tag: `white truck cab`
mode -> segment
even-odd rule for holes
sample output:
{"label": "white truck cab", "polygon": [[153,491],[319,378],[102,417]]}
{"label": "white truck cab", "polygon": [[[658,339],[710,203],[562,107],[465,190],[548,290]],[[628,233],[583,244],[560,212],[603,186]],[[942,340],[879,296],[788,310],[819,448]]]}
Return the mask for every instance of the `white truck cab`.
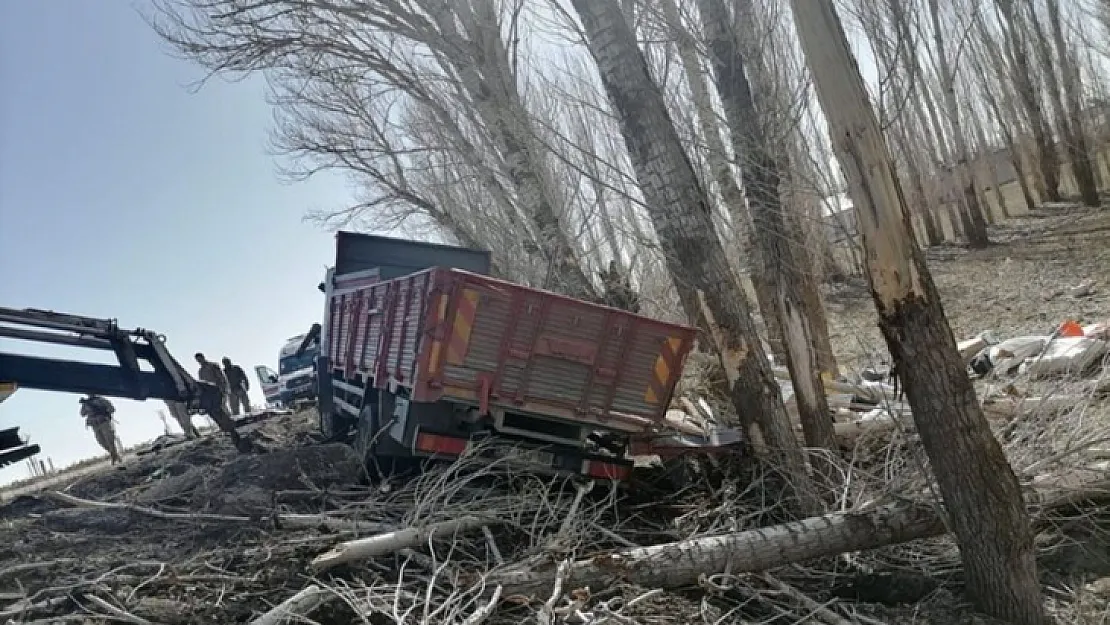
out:
{"label": "white truck cab", "polygon": [[280,389],[281,403],[288,407],[292,407],[295,402],[302,400],[312,400],[316,398],[315,364],[318,348],[314,345],[306,349],[298,356],[297,352],[306,336],[302,334],[287,340],[281,349],[279,355],[279,369],[278,373]]}
{"label": "white truck cab", "polygon": [[297,352],[306,335],[302,334],[288,339],[280,349],[278,361],[279,366],[277,372],[265,365],[258,365],[254,368],[265,397],[268,404],[292,408],[297,401],[313,401],[316,397],[316,359],[318,351],[318,345],[310,345],[299,356]]}

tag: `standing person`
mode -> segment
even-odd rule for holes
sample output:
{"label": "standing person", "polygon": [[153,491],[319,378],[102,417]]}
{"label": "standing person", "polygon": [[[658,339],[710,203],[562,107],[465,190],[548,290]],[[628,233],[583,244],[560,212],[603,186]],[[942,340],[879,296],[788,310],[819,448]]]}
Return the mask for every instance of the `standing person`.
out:
{"label": "standing person", "polygon": [[123,462],[117,446],[117,440],[113,425],[114,405],[105,398],[91,394],[80,399],[81,408],[80,413],[86,420],[86,427],[91,427],[99,445],[109,453],[112,465]]}
{"label": "standing person", "polygon": [[225,410],[227,409],[228,395],[229,390],[227,379],[218,364],[208,361],[203,353],[195,353],[196,360],[200,366],[198,373],[198,379],[214,385],[220,390],[222,402]]}
{"label": "standing person", "polygon": [[178,423],[187,439],[191,440],[199,437],[199,433],[192,423],[191,417],[185,404],[177,402],[166,400],[165,403],[171,414]]}
{"label": "standing person", "polygon": [[232,363],[228,357],[224,357],[222,361],[224,374],[228,383],[231,415],[239,415],[239,406],[241,405],[244,414],[249,414],[250,410],[249,394],[249,379],[241,367]]}

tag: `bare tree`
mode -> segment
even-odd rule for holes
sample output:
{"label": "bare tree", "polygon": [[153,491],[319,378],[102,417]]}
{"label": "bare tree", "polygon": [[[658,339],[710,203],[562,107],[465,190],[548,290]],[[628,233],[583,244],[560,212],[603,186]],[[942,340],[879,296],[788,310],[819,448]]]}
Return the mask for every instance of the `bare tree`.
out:
{"label": "bare tree", "polygon": [[807,443],[811,447],[836,449],[836,441],[819,372],[812,319],[815,313],[808,308],[814,299],[803,297],[806,291],[816,292],[817,286],[805,270],[807,263],[797,244],[799,232],[788,229],[780,196],[781,170],[764,134],[757,112],[755,97],[745,74],[746,62],[730,24],[732,19],[723,0],[698,0],[698,6],[727,120],[730,128],[735,154],[742,155],[741,174],[768,280],[775,297],[775,312],[783,332],[786,360],[794,386],[798,409]]}
{"label": "bare tree", "polygon": [[1100,201],[1092,159],[1083,125],[1080,79],[1078,62],[1070,53],[1063,30],[1058,0],[1045,0],[1049,22],[1052,30],[1052,36],[1057,56],[1057,66],[1060,72],[1063,94],[1061,106],[1063,119],[1067,121],[1065,145],[1070,158],[1072,173],[1084,204],[1099,207]]}
{"label": "bare tree", "polygon": [[1025,510],[1020,485],[983,415],[945,317],[940,299],[921,252],[910,237],[909,215],[885,142],[832,0],[792,0],[796,28],[849,186],[867,253],[867,271],[881,329],[905,386],[917,428],[934,470],[962,554],[969,593],[985,612],[1014,624],[1039,625],[1045,622],[1037,577],[1032,530]]}
{"label": "bare tree", "polygon": [[921,148],[920,142],[923,138],[933,146],[932,132],[918,131],[916,127],[918,118],[913,113],[921,107],[915,91],[924,87],[918,77],[922,70],[917,63],[917,43],[914,31],[910,26],[907,11],[913,9],[898,1],[876,3],[865,0],[859,0],[854,10],[876,60],[880,74],[889,88],[889,98],[884,98],[884,89],[879,89],[876,106],[882,127],[890,131],[890,137],[898,146],[906,174],[910,182],[911,201],[921,219],[927,244],[938,245],[944,242],[944,234],[937,220],[935,209],[940,204],[935,185],[925,183],[930,162],[930,150]]}
{"label": "bare tree", "polygon": [[978,53],[972,55],[971,60],[980,77],[979,83],[981,97],[990,109],[998,125],[1006,148],[1009,152],[1027,208],[1032,210],[1036,205],[1036,199],[1028,182],[1031,169],[1026,163],[1026,151],[1016,137],[1021,129],[1021,122],[1010,83],[1010,75],[1005,59],[999,45],[988,31],[986,23],[979,11],[972,14],[978,41],[981,48]]}
{"label": "bare tree", "polygon": [[742,420],[757,420],[763,435],[803,496],[810,496],[804,459],[787,417],[780,390],[752,324],[749,303],[735,275],[730,271],[725,253],[713,229],[710,204],[674,129],[660,90],[650,76],[647,64],[616,0],[572,0],[582,23],[588,45],[617,116],[653,223],[666,256],[667,263],[680,291],[694,292],[703,307],[730,385],[733,402]]}
{"label": "bare tree", "polygon": [[[517,249],[536,258],[538,281],[578,296],[595,298],[598,290],[581,265],[565,196],[549,177],[546,153],[536,145],[536,134],[520,84],[517,37],[520,9],[486,0],[450,3],[439,0],[388,1],[373,5],[285,0],[263,4],[240,0],[162,0],[149,18],[156,31],[183,56],[214,72],[236,75],[266,71],[273,88],[275,102],[286,123],[279,125],[275,142],[281,150],[299,157],[296,174],[307,175],[327,167],[360,173],[369,191],[366,203],[337,215],[342,221],[391,210],[420,212],[462,240],[473,237],[476,225],[457,218],[454,206],[429,204],[430,188],[416,188],[414,171],[430,166],[449,166],[443,150],[449,150],[456,161],[449,163],[482,180],[501,221],[516,225]],[[418,132],[396,120],[419,109],[439,127]],[[448,143],[421,143],[431,135]]]}
{"label": "bare tree", "polygon": [[953,141],[956,160],[954,170],[961,189],[969,219],[965,226],[965,234],[970,247],[984,247],[990,244],[982,211],[975,185],[968,145],[960,117],[960,110],[956,95],[956,81],[952,61],[945,46],[944,31],[940,15],[938,0],[927,0],[932,24],[936,58],[939,70],[944,101]]}
{"label": "bare tree", "polygon": [[1034,82],[1027,52],[1026,17],[1013,0],[994,0],[1001,20],[1005,25],[1006,49],[1016,92],[1029,122],[1037,155],[1040,175],[1039,180],[1044,189],[1045,196],[1052,201],[1059,201],[1061,197],[1059,191],[1059,160],[1051,133],[1051,129],[1045,120],[1043,103]]}

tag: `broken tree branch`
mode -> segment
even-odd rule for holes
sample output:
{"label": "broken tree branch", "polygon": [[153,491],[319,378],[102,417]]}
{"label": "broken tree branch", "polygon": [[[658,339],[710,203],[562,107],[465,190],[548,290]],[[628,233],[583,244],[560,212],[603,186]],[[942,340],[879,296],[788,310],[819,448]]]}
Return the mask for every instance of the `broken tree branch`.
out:
{"label": "broken tree branch", "polygon": [[405,529],[341,543],[328,552],[316,557],[312,562],[313,570],[320,571],[349,562],[377,557],[399,551],[403,549],[417,547],[436,537],[479,529],[497,521],[478,517],[469,516],[421,527]]}
{"label": "broken tree branch", "polygon": [[[84,499],[56,491],[46,492],[45,496],[79,508],[124,510],[164,520],[203,522],[256,523],[258,519],[242,516],[195,513],[171,513],[127,503],[103,502]],[[324,515],[290,514],[280,514],[270,517],[278,523],[291,529],[301,529],[323,527],[333,531],[382,531],[389,528],[379,524],[334,518]]]}
{"label": "broken tree branch", "polygon": [[291,621],[299,621],[323,604],[330,592],[315,584],[311,584],[252,621],[250,625],[279,625]]}

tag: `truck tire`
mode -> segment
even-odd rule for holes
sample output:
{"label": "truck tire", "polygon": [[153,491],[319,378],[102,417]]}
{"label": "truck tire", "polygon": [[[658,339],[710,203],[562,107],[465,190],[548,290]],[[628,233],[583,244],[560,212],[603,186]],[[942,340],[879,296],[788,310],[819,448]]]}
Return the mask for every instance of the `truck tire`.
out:
{"label": "truck tire", "polygon": [[394,476],[406,475],[418,470],[421,464],[418,459],[394,455],[402,449],[382,428],[382,423],[379,415],[387,412],[392,413],[394,395],[382,391],[378,396],[377,401],[366,401],[361,409],[353,446],[356,453],[363,461],[370,479],[375,482]]}
{"label": "truck tire", "polygon": [[355,451],[359,458],[367,465],[368,469],[372,467],[373,443],[378,426],[376,417],[377,407],[371,402],[365,402],[360,412],[353,445]]}
{"label": "truck tire", "polygon": [[322,411],[319,413],[320,429],[322,434],[326,440],[339,440],[345,437],[350,431],[350,422],[346,419],[337,415],[330,411]]}

